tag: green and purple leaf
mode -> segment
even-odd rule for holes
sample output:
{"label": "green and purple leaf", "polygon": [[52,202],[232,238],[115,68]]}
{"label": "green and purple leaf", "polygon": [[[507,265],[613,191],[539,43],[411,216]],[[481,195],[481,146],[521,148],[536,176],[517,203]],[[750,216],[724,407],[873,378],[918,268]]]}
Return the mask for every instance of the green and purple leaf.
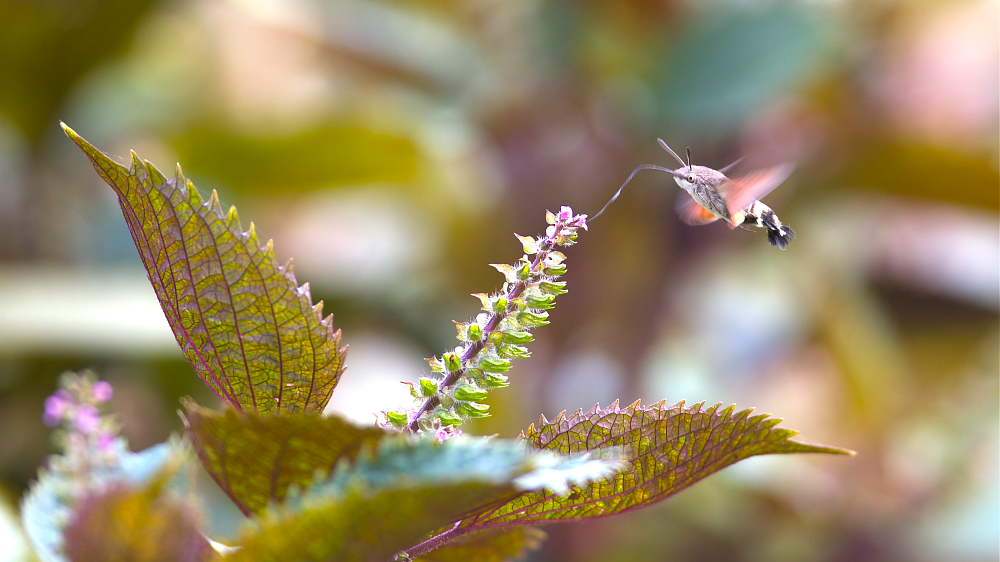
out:
{"label": "green and purple leaf", "polygon": [[353,460],[363,448],[373,446],[387,436],[396,434],[374,427],[359,427],[335,416],[325,417],[302,413],[282,413],[274,415],[263,415],[231,410],[216,412],[186,401],[184,418],[190,440],[205,469],[241,510],[248,515],[261,512],[270,503],[283,501],[291,486],[306,489],[318,478],[327,477],[340,461]]}
{"label": "green and purple leaf", "polygon": [[348,562],[387,562],[398,552],[422,538],[428,530],[461,516],[468,506],[487,500],[512,488],[477,481],[426,484],[379,490],[373,493],[363,489],[354,490],[340,498],[314,503],[305,508],[264,517],[250,530],[244,533],[239,540],[240,549],[226,558],[238,562],[250,561],[257,562],[281,561],[324,562],[333,560]]}
{"label": "green and purple leaf", "polygon": [[[545,484],[561,490],[581,482],[579,457],[568,458],[528,447],[522,441],[460,437],[441,443],[397,434],[380,442],[376,448],[363,450],[352,464],[342,463],[330,478],[289,496],[282,505],[270,507],[244,532],[239,541],[240,549],[231,556],[233,560],[362,561],[384,561],[468,512],[474,506]],[[610,473],[617,466],[610,463],[590,471],[594,479]],[[528,546],[526,539],[508,549],[522,550]]]}
{"label": "green and purple leaf", "polygon": [[854,454],[844,449],[798,442],[790,439],[798,432],[775,427],[781,420],[747,410],[735,412],[733,406],[722,409],[720,404],[704,410],[702,403],[687,408],[682,402],[670,407],[663,402],[644,407],[638,401],[622,409],[616,402],[606,408],[596,407],[588,412],[562,413],[552,422],[543,417],[524,431],[521,436],[539,449],[568,454],[613,447],[622,448],[628,466],[612,476],[572,490],[569,494],[561,495],[546,491],[527,492],[489,506],[462,520],[459,527],[470,531],[516,525],[575,520],[613,515],[648,506],[665,499],[729,465],[755,455],[797,453]]}
{"label": "green and purple leaf", "polygon": [[312,305],[308,283],[299,287],[290,262],[282,266],[276,261],[272,241],[261,243],[252,224],[244,230],[233,206],[225,213],[214,190],[206,202],[178,167],[171,179],[132,152],[131,168],[121,165],[63,124],[64,131],[88,156],[101,178],[114,189],[137,249],[165,315],[184,354],[208,386],[237,409],[265,413],[284,411],[322,412],[342,373],[346,349],[341,343],[340,330],[334,330],[331,316],[322,317],[322,303]]}

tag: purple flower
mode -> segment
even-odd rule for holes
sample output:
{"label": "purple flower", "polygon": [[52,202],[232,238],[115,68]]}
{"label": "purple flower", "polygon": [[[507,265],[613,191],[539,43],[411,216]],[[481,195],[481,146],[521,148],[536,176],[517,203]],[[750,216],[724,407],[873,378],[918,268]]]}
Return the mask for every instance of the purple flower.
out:
{"label": "purple flower", "polygon": [[93,385],[92,394],[96,402],[101,403],[110,400],[113,395],[113,389],[111,384],[106,381],[98,381]]}
{"label": "purple flower", "polygon": [[46,399],[45,404],[45,409],[43,419],[46,424],[51,426],[55,426],[62,422],[64,417],[72,402],[68,394],[64,390],[60,390]]}
{"label": "purple flower", "polygon": [[443,443],[449,439],[457,436],[463,433],[461,429],[451,426],[444,426],[439,428],[435,432],[435,436],[437,440],[441,443]]}
{"label": "purple flower", "polygon": [[96,407],[87,404],[84,404],[77,407],[74,413],[73,420],[75,428],[82,433],[92,433],[98,429],[100,422],[100,415]]}
{"label": "purple flower", "polygon": [[115,437],[113,434],[106,432],[100,432],[98,435],[98,446],[101,451],[106,452],[110,452],[113,450],[115,442]]}
{"label": "purple flower", "polygon": [[573,218],[574,214],[571,208],[567,206],[562,206],[559,213],[557,217],[559,221],[564,221],[562,222],[568,221]]}

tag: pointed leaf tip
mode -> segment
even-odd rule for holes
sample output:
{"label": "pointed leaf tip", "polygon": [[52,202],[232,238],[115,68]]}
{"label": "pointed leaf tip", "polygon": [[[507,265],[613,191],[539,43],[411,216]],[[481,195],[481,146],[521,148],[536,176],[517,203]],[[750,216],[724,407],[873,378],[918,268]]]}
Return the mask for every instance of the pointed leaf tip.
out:
{"label": "pointed leaf tip", "polygon": [[793,453],[820,453],[852,455],[851,450],[793,441],[790,430],[775,427],[776,421],[764,415],[749,416],[752,410],[743,410],[734,416],[735,405],[723,409],[719,403],[704,411],[702,402],[686,408],[683,402],[667,409],[663,400],[647,407],[633,401],[624,410],[616,400],[607,407],[583,411],[549,422],[543,417],[521,435],[537,448],[563,453],[612,448],[622,451],[628,462],[626,467],[613,476],[576,489],[574,493],[564,497],[545,492],[532,492],[519,495],[502,504],[494,504],[462,520],[461,527],[471,530],[511,525],[532,524],[611,515],[647,506],[667,498],[731,464],[755,455]]}
{"label": "pointed leaf tip", "polygon": [[60,121],[60,126],[67,137],[84,150],[88,154],[92,151],[97,151],[96,147],[95,147],[64,122]]}
{"label": "pointed leaf tip", "polygon": [[225,215],[217,192],[213,190],[206,206],[192,181],[185,180],[179,164],[176,179],[167,180],[152,164],[130,151],[131,169],[121,165],[85,140],[65,123],[59,123],[66,135],[82,149],[104,181],[115,190],[129,229],[169,324],[198,375],[222,398],[241,410],[291,410],[322,411],[343,371],[344,351],[333,325],[320,319],[302,299],[294,282],[280,270],[269,248],[260,248],[254,224],[243,234],[235,207]]}

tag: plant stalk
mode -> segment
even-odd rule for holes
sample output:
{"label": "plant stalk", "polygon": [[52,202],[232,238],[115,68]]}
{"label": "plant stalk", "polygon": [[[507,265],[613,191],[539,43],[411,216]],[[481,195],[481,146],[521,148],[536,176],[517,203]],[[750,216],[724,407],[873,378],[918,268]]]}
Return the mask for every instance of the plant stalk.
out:
{"label": "plant stalk", "polygon": [[445,543],[457,537],[466,533],[467,531],[459,528],[463,520],[460,520],[455,522],[451,528],[436,535],[411,547],[401,553],[411,558],[439,548]]}
{"label": "plant stalk", "polygon": [[[457,383],[466,370],[465,365],[482,351],[491,334],[495,332],[500,323],[515,306],[513,301],[522,294],[530,283],[536,280],[534,276],[527,280],[518,280],[505,296],[508,301],[507,310],[492,313],[483,329],[483,337],[478,341],[470,343],[461,357],[462,368],[449,373],[440,384],[441,389],[449,388]],[[547,237],[542,241],[531,265],[532,273],[538,267],[553,249],[562,230],[567,225],[562,221],[557,221],[552,235]],[[419,423],[424,415],[438,405],[440,399],[436,396],[432,396],[425,401],[407,426],[407,430],[416,433],[419,429]]]}

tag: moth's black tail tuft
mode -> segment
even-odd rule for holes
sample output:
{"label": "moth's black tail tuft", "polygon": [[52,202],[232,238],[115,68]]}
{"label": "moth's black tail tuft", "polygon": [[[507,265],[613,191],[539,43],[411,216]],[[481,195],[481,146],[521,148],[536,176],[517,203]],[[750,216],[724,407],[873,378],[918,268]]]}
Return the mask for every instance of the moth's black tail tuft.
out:
{"label": "moth's black tail tuft", "polygon": [[768,241],[774,246],[782,250],[786,250],[791,240],[794,238],[795,234],[794,230],[787,226],[782,226],[777,228],[767,228]]}
{"label": "moth's black tail tuft", "polygon": [[751,224],[766,231],[770,244],[782,250],[786,250],[789,244],[795,235],[795,231],[791,228],[783,224],[771,208],[760,201],[755,201],[748,210],[744,218],[743,224]]}

